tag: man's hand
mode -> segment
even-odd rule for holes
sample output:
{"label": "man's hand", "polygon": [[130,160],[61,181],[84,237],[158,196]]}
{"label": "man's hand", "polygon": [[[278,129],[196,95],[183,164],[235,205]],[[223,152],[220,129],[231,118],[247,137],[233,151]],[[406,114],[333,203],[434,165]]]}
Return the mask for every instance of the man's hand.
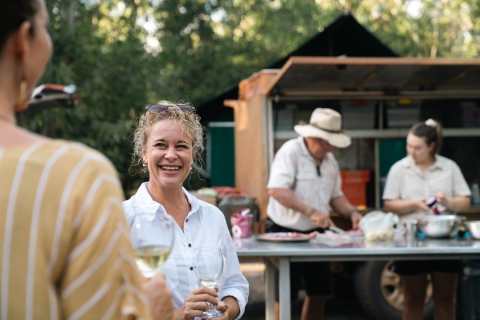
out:
{"label": "man's hand", "polygon": [[336,226],[330,218],[328,214],[317,210],[314,210],[312,214],[309,216],[313,223],[321,228],[325,229],[329,226]]}
{"label": "man's hand", "polygon": [[157,320],[171,320],[173,316],[174,312],[173,302],[172,299],[172,295],[166,284],[165,280],[165,276],[162,272],[158,272],[152,279],[146,281],[143,286],[148,300],[150,304],[150,310],[152,319]]}
{"label": "man's hand", "polygon": [[360,221],[363,217],[359,212],[355,211],[354,210],[351,214],[352,229],[354,230],[358,230],[359,228],[359,223]]}
{"label": "man's hand", "polygon": [[209,308],[208,302],[215,306],[216,306],[220,303],[217,300],[218,295],[215,289],[211,289],[206,287],[200,287],[191,292],[187,297],[183,305],[179,308],[175,310],[175,319],[192,320],[196,317],[203,317],[203,312],[208,310]]}

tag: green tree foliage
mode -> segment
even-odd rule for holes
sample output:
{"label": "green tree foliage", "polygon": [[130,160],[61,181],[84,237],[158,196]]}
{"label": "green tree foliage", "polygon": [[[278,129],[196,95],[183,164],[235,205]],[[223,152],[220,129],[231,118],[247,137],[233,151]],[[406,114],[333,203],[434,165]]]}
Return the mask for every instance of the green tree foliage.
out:
{"label": "green tree foliage", "polygon": [[[25,123],[28,128],[51,137],[80,141],[101,151],[111,159],[117,168],[127,194],[146,178],[133,174],[138,170],[130,168],[132,151],[131,138],[135,124],[145,105],[161,100],[181,101],[197,103],[210,97],[288,53],[324,28],[347,10],[389,47],[402,56],[422,57],[478,57],[480,34],[480,5],[478,1],[440,0],[387,0],[383,1],[365,0],[172,0],[46,0],[52,23],[50,30],[54,45],[54,54],[41,82],[45,83],[76,84],[81,103],[72,109],[52,110],[27,114]],[[194,182],[193,178],[190,187],[199,187]]]}
{"label": "green tree foliage", "polygon": [[479,14],[479,1],[439,0],[414,0],[406,1],[392,0],[379,2],[374,0],[356,1],[346,1],[341,1],[345,8],[353,12],[357,19],[396,52],[402,56],[423,57],[432,57],[469,58],[478,56],[480,47],[479,36],[480,27]]}
{"label": "green tree foliage", "polygon": [[99,150],[112,160],[118,170],[125,189],[130,190],[139,185],[138,177],[129,173],[132,149],[130,137],[138,117],[149,100],[149,89],[152,81],[156,81],[157,74],[153,74],[149,68],[153,56],[144,50],[145,30],[136,24],[133,11],[138,9],[134,4],[118,7],[114,2],[85,3],[72,0],[47,1],[52,26],[50,31],[54,45],[54,54],[41,82],[50,83],[77,84],[81,103],[73,109],[49,110],[36,114],[29,114],[28,128],[52,137],[79,141]]}

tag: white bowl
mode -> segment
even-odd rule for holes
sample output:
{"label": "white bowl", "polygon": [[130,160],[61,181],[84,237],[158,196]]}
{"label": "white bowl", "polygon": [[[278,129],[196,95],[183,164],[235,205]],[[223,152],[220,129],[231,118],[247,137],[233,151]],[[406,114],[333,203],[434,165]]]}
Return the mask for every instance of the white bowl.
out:
{"label": "white bowl", "polygon": [[466,221],[465,224],[473,239],[480,239],[480,221]]}

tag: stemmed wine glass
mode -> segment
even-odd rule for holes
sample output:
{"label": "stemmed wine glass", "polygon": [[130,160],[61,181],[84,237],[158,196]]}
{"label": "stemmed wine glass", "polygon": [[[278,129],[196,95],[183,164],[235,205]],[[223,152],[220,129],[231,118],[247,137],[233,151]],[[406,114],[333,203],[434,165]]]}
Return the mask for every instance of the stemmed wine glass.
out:
{"label": "stemmed wine glass", "polygon": [[133,246],[135,253],[135,260],[138,268],[144,277],[151,278],[157,273],[168,258],[172,248],[174,239],[173,221],[168,216],[157,214],[153,215],[137,214],[134,218],[130,228],[130,233]]}
{"label": "stemmed wine glass", "polygon": [[[224,258],[223,253],[220,247],[207,247],[203,248],[195,249],[193,256],[193,262],[195,273],[200,283],[204,286],[213,289],[220,278],[221,277],[224,265]],[[204,311],[204,318],[217,318],[223,316],[224,314],[216,309],[211,303],[207,302],[210,310]]]}

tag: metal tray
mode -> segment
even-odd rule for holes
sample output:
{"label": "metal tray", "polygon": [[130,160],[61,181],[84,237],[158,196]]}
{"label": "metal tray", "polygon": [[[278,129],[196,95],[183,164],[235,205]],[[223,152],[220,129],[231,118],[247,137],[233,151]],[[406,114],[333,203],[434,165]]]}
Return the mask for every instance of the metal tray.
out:
{"label": "metal tray", "polygon": [[257,241],[276,242],[280,243],[291,242],[307,242],[312,239],[311,237],[307,237],[307,235],[305,235],[305,237],[298,238],[290,236],[291,237],[278,237],[281,236],[287,236],[291,234],[292,233],[286,232],[280,232],[276,233],[267,233],[256,236]]}

